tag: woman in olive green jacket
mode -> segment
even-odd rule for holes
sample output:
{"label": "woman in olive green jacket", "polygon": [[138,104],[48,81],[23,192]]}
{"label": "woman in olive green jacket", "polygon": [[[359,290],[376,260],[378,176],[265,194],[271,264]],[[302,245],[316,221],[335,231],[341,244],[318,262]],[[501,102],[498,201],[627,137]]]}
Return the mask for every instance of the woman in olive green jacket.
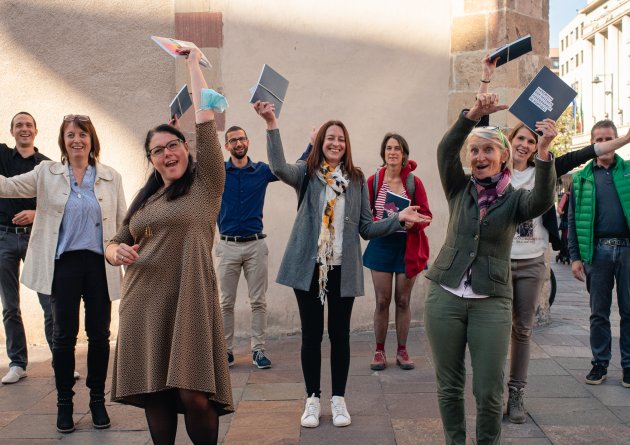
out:
{"label": "woman in olive green jacket", "polygon": [[[503,395],[503,368],[506,361],[511,325],[512,286],[510,276],[510,256],[512,240],[517,224],[541,214],[552,205],[556,176],[548,149],[540,150],[537,157],[535,186],[532,191],[516,190],[510,185],[511,165],[511,147],[500,129],[493,127],[481,127],[473,129],[482,116],[507,108],[499,104],[496,94],[478,94],[473,109],[463,113],[447,132],[438,146],[438,166],[443,187],[449,206],[449,221],[445,243],[427,275],[430,283],[425,312],[425,326],[432,349],[437,381],[439,405],[447,444],[466,444],[466,421],[464,409],[465,349],[468,344],[473,368],[473,392],[476,398],[477,412],[476,438],[479,444],[500,444]],[[460,158],[462,146],[471,165],[471,176],[464,173]]]}

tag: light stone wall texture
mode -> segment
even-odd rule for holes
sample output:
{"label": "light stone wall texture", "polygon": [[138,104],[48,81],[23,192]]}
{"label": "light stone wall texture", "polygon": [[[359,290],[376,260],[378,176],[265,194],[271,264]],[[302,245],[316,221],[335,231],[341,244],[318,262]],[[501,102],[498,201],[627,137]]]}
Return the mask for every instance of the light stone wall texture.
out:
{"label": "light stone wall texture", "polygon": [[[0,119],[0,141],[13,142],[8,130],[10,118],[22,109],[32,112],[38,121],[38,146],[53,159],[59,159],[56,137],[62,116],[71,113],[90,114],[103,144],[103,161],[123,173],[128,202],[142,183],[148,170],[142,154],[143,138],[148,128],[167,119],[167,104],[187,78],[183,61],[171,59],[149,40],[149,35],[174,36],[192,41],[195,33],[204,33],[204,44],[200,45],[214,67],[205,74],[212,87],[226,94],[231,106],[218,120],[220,124],[241,126],[249,132],[251,159],[266,161],[265,124],[249,106],[249,88],[255,84],[265,62],[291,80],[280,123],[287,159],[296,159],[305,148],[311,128],[329,119],[341,119],[349,128],[354,160],[368,176],[380,165],[379,146],[384,133],[395,130],[408,138],[412,158],[420,164],[415,173],[424,181],[435,222],[428,229],[433,261],[444,239],[448,212],[436,171],[435,148],[448,125],[464,105],[471,105],[477,86],[481,55],[522,34],[521,20],[533,35],[541,28],[534,51],[547,55],[547,2],[514,0],[433,2],[426,0],[396,0],[386,4],[375,0],[321,1],[197,0],[141,0],[134,2],[0,0],[0,44],[3,48]],[[295,214],[295,191],[281,182],[269,186],[264,214],[265,230],[269,247],[268,333],[272,335],[299,332],[299,317],[292,290],[274,282]],[[531,77],[545,56],[529,56],[503,72],[499,70],[493,85],[503,85],[510,94]],[[29,343],[43,343],[41,310],[33,293],[23,288],[23,309]],[[373,289],[369,271],[365,270],[366,296],[356,300],[352,328],[371,328],[374,305]],[[236,309],[236,335],[248,336],[250,317],[246,283],[242,277]],[[422,319],[426,278],[418,277],[412,296],[412,318],[418,324]],[[183,122],[191,135],[191,114]],[[117,316],[113,316],[112,335],[117,332]]]}

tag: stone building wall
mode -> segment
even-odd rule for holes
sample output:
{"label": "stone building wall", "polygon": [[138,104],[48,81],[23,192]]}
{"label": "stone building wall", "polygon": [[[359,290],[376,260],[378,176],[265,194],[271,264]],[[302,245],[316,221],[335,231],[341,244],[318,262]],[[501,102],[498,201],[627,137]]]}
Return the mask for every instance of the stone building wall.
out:
{"label": "stone building wall", "polygon": [[[182,0],[95,1],[69,2],[61,0],[0,0],[0,44],[5,52],[0,60],[1,74],[0,141],[13,142],[7,128],[14,113],[23,109],[33,112],[39,124],[38,146],[51,158],[58,159],[57,134],[62,115],[74,113],[91,115],[103,144],[103,162],[121,171],[129,203],[148,172],[142,153],[142,141],[148,128],[167,119],[168,103],[187,78],[183,62],[172,60],[148,39],[150,35],[173,36],[197,41],[214,66],[207,74],[209,84],[227,96],[231,106],[219,120],[219,125],[240,125],[248,131],[252,160],[266,160],[264,122],[250,109],[248,88],[255,84],[264,62],[291,80],[280,123],[287,159],[296,159],[304,149],[311,128],[330,118],[341,119],[349,128],[354,160],[369,176],[381,162],[377,153],[384,133],[395,130],[406,137],[419,167],[415,172],[426,186],[435,221],[428,230],[433,260],[443,242],[448,215],[436,169],[435,148],[448,125],[464,105],[470,105],[478,84],[479,62],[484,53],[526,32],[533,33],[535,54],[498,70],[494,83],[509,101],[547,59],[547,1],[498,0],[435,2],[427,0],[397,0],[387,3],[371,0],[334,1]],[[269,277],[268,306],[270,335],[299,331],[299,320],[292,290],[274,283],[295,213],[295,192],[283,183],[270,184],[264,214],[269,252]],[[43,343],[41,312],[34,294],[23,288],[23,308],[29,343]],[[374,303],[371,277],[365,270],[365,297],[356,300],[352,328],[371,328]],[[237,335],[247,335],[250,315],[246,285],[242,279],[237,300]],[[413,322],[421,323],[426,280],[419,276],[411,297]],[[112,333],[117,331],[117,316],[113,316]],[[183,124],[190,125],[190,115]],[[507,121],[505,113],[498,118]]]}

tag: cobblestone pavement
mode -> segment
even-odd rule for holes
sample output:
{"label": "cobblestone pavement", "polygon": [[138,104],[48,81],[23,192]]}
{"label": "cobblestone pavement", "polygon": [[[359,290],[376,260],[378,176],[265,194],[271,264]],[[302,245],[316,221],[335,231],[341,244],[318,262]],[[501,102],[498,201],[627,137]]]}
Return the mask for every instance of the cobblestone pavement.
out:
{"label": "cobblestone pavement", "polygon": [[[369,332],[351,334],[352,359],[346,398],[353,425],[339,429],[332,425],[328,400],[330,394],[329,347],[325,339],[322,357],[322,418],[319,428],[302,429],[299,422],[305,397],[299,358],[299,335],[268,340],[267,351],[275,366],[267,371],[252,367],[247,340],[241,340],[236,351],[236,364],[231,370],[232,383],[237,412],[221,419],[220,440],[222,444],[311,444],[332,443],[355,444],[442,444],[443,439],[436,395],[435,379],[427,340],[422,327],[415,327],[410,334],[408,348],[417,368],[406,372],[395,367],[395,332],[388,334],[389,368],[380,372],[370,371],[369,365],[373,352],[373,334]],[[613,304],[613,357],[607,379],[601,386],[584,385],[584,378],[590,367],[588,296],[582,284],[572,278],[568,265],[553,265],[557,277],[558,293],[552,309],[552,324],[535,329],[525,403],[529,414],[526,424],[515,425],[503,420],[503,443],[530,445],[547,444],[630,444],[630,389],[622,388],[618,346],[619,320],[617,305]],[[112,422],[111,429],[96,431],[91,426],[84,378],[86,347],[78,346],[78,369],[82,376],[75,388],[75,421],[79,424],[74,434],[62,435],[55,431],[56,401],[48,350],[40,347],[31,348],[28,377],[16,384],[0,386],[0,444],[144,444],[151,443],[143,413],[140,409],[114,404],[108,406]],[[475,406],[468,379],[466,401],[471,444],[475,443],[474,434]],[[181,417],[177,444],[189,443]],[[0,369],[6,369],[7,359],[4,351],[0,357]]]}

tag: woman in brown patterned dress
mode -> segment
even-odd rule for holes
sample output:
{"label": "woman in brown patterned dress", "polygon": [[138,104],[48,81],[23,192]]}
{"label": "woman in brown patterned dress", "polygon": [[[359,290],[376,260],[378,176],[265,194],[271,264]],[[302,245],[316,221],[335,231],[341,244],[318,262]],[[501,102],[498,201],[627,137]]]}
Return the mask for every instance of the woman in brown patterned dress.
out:
{"label": "woman in brown patterned dress", "polygon": [[154,444],[173,444],[175,439],[178,412],[184,413],[187,432],[194,444],[217,444],[219,416],[234,411],[217,289],[211,253],[216,221],[220,206],[225,176],[221,146],[217,136],[213,110],[200,110],[201,89],[207,86],[199,67],[200,51],[186,50],[197,123],[197,165],[193,164],[184,135],[177,129],[168,125],[160,125],[148,133],[145,144],[146,154],[155,170],[132,204],[121,229],[106,250],[107,259],[111,264],[127,266],[119,312],[120,324],[113,372],[112,401],[143,407]]}

